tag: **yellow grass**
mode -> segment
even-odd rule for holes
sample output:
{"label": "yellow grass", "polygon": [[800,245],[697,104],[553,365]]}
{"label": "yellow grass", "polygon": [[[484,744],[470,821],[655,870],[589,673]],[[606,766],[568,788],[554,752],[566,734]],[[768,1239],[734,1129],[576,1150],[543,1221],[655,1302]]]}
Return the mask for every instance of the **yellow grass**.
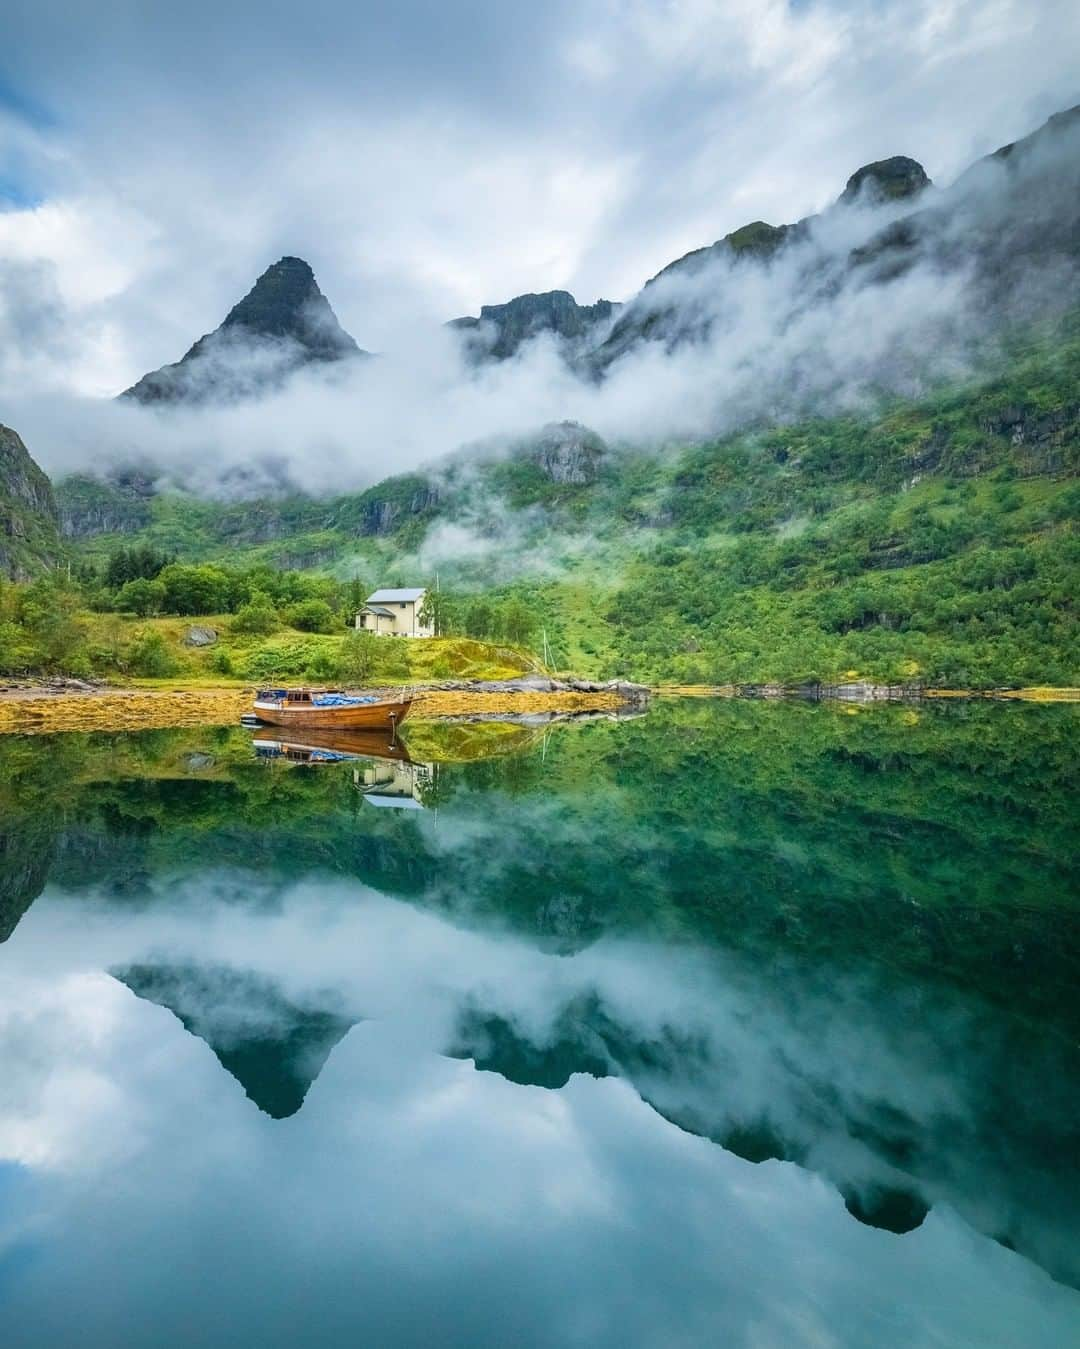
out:
{"label": "yellow grass", "polygon": [[[31,689],[0,696],[0,733],[46,733],[66,731],[115,731],[234,723],[251,707],[253,691],[250,687],[193,687],[186,681],[169,687],[110,689],[89,693],[42,694]],[[417,693],[410,717],[416,720],[473,714],[608,709],[619,705],[618,698],[610,694],[564,693],[475,693],[432,690]]]}

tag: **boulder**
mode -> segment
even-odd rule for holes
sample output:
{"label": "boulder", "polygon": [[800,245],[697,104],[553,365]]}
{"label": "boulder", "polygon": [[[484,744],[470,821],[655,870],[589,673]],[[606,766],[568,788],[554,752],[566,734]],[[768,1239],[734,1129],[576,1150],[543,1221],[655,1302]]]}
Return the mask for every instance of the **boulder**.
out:
{"label": "boulder", "polygon": [[201,648],[215,644],[218,639],[218,633],[214,628],[203,625],[193,625],[187,629],[182,640],[185,646]]}

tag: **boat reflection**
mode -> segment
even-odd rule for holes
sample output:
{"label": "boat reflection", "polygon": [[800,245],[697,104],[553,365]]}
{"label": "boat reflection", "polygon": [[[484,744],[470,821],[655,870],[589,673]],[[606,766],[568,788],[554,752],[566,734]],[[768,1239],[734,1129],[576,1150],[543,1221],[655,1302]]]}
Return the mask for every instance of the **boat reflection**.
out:
{"label": "boat reflection", "polygon": [[412,760],[405,744],[389,730],[341,731],[324,729],[305,731],[303,744],[287,736],[262,729],[252,743],[258,758],[304,765],[358,761],[353,770],[353,786],[371,805],[382,808],[423,809],[433,800],[438,765]]}
{"label": "boat reflection", "polygon": [[338,730],[322,728],[305,730],[302,740],[277,728],[261,728],[252,743],[257,755],[265,759],[284,759],[292,763],[311,764],[369,758],[411,762],[406,745],[389,730]]}

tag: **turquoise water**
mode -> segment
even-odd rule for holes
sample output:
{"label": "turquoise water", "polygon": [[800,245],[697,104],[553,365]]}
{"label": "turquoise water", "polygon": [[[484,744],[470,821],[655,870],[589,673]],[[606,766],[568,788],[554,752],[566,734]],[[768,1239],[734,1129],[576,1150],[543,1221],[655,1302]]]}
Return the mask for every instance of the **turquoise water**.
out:
{"label": "turquoise water", "polygon": [[0,1333],[5,1346],[410,1345],[1062,1346],[1080,1340],[1080,889],[1075,851],[1077,715],[1072,708],[963,705],[924,709],[664,703],[641,719],[543,727],[410,726],[408,755],[368,740],[310,758],[237,728],[0,740]]}

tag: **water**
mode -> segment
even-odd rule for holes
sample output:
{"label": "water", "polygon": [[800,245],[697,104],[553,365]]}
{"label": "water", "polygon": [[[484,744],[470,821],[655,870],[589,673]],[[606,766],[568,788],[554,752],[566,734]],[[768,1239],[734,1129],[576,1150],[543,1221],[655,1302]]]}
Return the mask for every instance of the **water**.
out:
{"label": "water", "polygon": [[237,728],[0,740],[0,1335],[5,1346],[430,1345],[1062,1346],[1080,1341],[1080,932],[1075,854],[1077,713],[1072,708],[963,705],[924,709],[666,703],[638,721],[551,727],[412,727],[410,758],[345,757],[308,765]]}

